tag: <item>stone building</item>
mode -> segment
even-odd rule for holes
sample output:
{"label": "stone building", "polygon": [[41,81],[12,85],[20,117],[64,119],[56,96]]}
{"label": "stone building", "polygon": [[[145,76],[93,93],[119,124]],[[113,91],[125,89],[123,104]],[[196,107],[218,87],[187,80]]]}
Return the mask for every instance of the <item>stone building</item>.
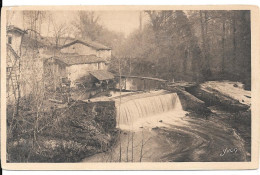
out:
{"label": "stone building", "polygon": [[[111,56],[111,49],[101,44],[91,41],[86,41],[76,40],[71,42],[60,47],[58,51],[55,55],[45,59],[44,63],[44,67],[45,75],[53,77],[52,87],[54,87],[54,89],[59,86],[63,78],[68,78],[71,82],[71,87],[76,87],[81,81],[83,77],[92,76],[94,75],[89,72],[98,71],[104,74],[112,74],[106,71],[110,62]],[[111,75],[110,77],[112,80],[113,78]]]}
{"label": "stone building", "polygon": [[[89,85],[92,83],[102,83],[101,81],[108,82],[110,80],[114,78],[112,74],[106,71],[111,60],[111,48],[108,47],[96,42],[90,41],[85,41],[72,38],[60,38],[60,41],[65,41],[57,44],[54,38],[47,37],[43,37],[35,33],[29,32],[29,30],[23,30],[14,26],[8,26],[6,36],[7,44],[7,93],[15,95],[13,99],[18,95],[24,96],[37,91],[36,95],[43,92],[46,89],[56,90],[56,88],[60,87],[62,80],[67,79],[71,82],[71,87],[77,87],[82,81],[82,79],[91,81]],[[102,80],[100,80],[94,75],[101,75]],[[20,94],[17,94],[18,90]]]}
{"label": "stone building", "polygon": [[21,45],[22,37],[26,32],[24,31],[19,28],[13,26],[9,26],[7,27],[6,36],[6,84],[6,88],[8,103],[13,101],[21,95],[19,90],[20,86],[20,70],[21,58],[20,60],[21,52]]}

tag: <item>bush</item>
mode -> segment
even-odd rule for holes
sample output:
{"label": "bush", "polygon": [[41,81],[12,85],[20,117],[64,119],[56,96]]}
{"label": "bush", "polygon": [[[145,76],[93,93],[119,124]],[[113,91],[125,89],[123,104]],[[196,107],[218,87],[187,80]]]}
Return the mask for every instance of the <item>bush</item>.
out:
{"label": "bush", "polygon": [[[21,111],[16,119],[16,130],[17,134],[14,138],[14,133],[8,136],[8,144],[7,149],[8,157],[8,161],[13,162],[76,162],[80,161],[84,158],[97,153],[105,151],[113,144],[117,134],[115,129],[116,125],[115,116],[115,107],[113,102],[103,103],[76,103],[71,106],[63,108],[52,108],[52,110],[41,112],[37,122],[35,113],[31,111]],[[35,129],[36,123],[38,130]]]}

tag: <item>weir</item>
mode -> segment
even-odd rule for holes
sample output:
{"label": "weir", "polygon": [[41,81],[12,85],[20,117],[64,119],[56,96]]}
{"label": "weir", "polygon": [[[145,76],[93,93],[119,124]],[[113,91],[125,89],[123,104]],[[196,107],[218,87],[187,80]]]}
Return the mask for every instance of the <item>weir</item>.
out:
{"label": "weir", "polygon": [[163,118],[163,114],[170,111],[176,111],[176,113],[182,112],[183,115],[183,111],[182,108],[178,95],[175,93],[171,93],[167,91],[158,91],[147,93],[140,94],[136,94],[131,96],[122,97],[121,100],[117,98],[115,101],[116,101],[117,117],[117,127],[122,129],[123,128],[129,127],[130,128],[134,127],[135,123],[139,122],[139,126],[140,125],[140,121],[144,122],[145,124],[149,119],[151,123],[151,118],[155,116],[157,116],[157,118],[156,122],[160,122],[160,115],[162,119]]}

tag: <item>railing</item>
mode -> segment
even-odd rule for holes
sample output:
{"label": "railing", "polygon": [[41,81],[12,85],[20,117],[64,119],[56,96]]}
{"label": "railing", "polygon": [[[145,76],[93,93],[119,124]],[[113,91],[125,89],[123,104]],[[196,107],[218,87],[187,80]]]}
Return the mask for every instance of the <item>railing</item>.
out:
{"label": "railing", "polygon": [[[157,78],[149,77],[134,76],[121,75],[121,79],[122,78],[132,78],[145,79],[150,80],[163,82],[167,82],[167,80]],[[115,77],[120,77],[119,75],[115,75]]]}

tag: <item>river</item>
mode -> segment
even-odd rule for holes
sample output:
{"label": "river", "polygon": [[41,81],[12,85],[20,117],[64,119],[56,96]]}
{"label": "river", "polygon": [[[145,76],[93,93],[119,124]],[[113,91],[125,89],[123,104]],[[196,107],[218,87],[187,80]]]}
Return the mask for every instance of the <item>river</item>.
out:
{"label": "river", "polygon": [[[118,138],[118,140],[110,150],[84,159],[83,162],[169,162],[213,162],[246,161],[250,161],[250,154],[246,150],[244,141],[230,125],[219,119],[218,115],[212,115],[208,118],[197,117],[182,110],[180,102],[176,94],[162,91],[152,92],[141,95],[131,96],[115,99],[117,105],[119,118],[117,127],[121,129],[121,133]],[[151,108],[156,110],[151,112]]]}

